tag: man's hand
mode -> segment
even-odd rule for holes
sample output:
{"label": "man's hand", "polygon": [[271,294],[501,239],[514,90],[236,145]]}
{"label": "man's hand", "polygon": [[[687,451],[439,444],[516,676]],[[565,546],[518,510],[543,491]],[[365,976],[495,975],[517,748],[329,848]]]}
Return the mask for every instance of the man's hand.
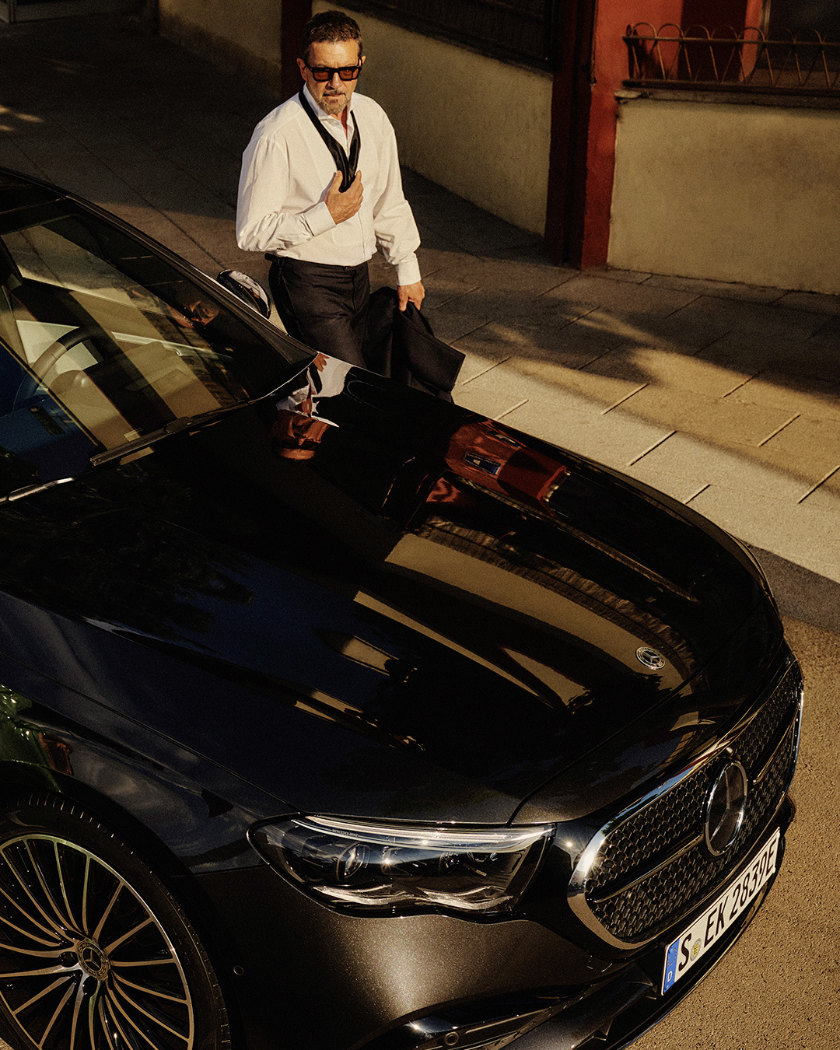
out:
{"label": "man's hand", "polygon": [[421,281],[411,284],[398,286],[398,303],[400,311],[405,311],[409,302],[413,303],[419,311],[425,295],[425,289]]}
{"label": "man's hand", "polygon": [[363,197],[363,189],[361,177],[361,172],[357,171],[353,181],[346,191],[342,192],[339,189],[342,177],[341,172],[336,172],[326,194],[325,202],[334,221],[337,224],[349,219],[359,211]]}

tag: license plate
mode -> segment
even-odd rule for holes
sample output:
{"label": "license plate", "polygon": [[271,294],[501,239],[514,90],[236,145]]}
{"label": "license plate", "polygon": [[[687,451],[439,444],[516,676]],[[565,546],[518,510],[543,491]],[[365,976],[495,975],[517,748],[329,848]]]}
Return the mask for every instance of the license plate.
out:
{"label": "license plate", "polygon": [[744,911],[776,870],[780,833],[778,828],[740,874],[702,915],[698,918],[671,943],[666,952],[662,989],[663,994],[688,972],[718,941]]}

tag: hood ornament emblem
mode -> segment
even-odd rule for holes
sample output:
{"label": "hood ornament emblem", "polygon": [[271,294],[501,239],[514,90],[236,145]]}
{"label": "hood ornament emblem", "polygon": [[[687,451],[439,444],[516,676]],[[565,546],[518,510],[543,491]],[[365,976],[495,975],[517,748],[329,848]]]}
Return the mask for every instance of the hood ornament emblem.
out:
{"label": "hood ornament emblem", "polygon": [[661,670],[665,665],[666,661],[662,654],[656,650],[648,646],[640,646],[636,651],[636,658],[643,666],[649,670]]}

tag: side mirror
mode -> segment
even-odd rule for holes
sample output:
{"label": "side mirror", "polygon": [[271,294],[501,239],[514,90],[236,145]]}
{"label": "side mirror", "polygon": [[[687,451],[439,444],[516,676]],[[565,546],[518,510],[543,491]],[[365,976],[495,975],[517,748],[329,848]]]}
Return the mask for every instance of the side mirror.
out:
{"label": "side mirror", "polygon": [[269,296],[262,286],[253,278],[237,270],[228,269],[220,272],[216,278],[219,283],[261,314],[265,318],[269,318],[271,311],[271,304]]}

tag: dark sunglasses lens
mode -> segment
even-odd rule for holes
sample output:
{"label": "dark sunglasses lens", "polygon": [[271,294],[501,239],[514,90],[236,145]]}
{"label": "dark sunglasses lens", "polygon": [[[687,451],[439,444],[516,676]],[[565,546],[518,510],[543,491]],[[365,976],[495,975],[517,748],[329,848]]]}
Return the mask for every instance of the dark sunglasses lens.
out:
{"label": "dark sunglasses lens", "polygon": [[356,79],[359,73],[360,66],[352,66],[335,68],[325,67],[309,67],[313,77],[316,82],[328,82],[337,73],[342,81],[348,81]]}

